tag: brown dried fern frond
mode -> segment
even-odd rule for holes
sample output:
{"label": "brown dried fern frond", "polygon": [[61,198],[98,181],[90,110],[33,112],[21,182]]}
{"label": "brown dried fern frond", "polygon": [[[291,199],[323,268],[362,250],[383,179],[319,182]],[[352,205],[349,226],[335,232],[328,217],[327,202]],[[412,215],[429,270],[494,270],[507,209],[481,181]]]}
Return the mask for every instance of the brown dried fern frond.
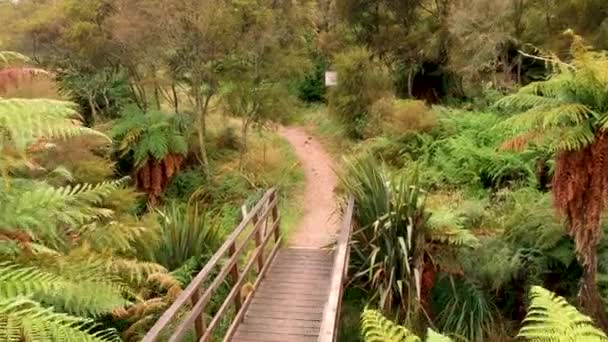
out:
{"label": "brown dried fern frond", "polygon": [[12,68],[0,69],[0,93],[6,92],[9,87],[17,87],[20,82],[42,76],[50,76],[50,73],[42,69],[26,67],[10,67]]}
{"label": "brown dried fern frond", "polygon": [[528,131],[530,132],[523,133],[503,142],[499,148],[499,150],[504,151],[523,151],[530,143],[539,141],[542,136],[542,132],[538,131]]}

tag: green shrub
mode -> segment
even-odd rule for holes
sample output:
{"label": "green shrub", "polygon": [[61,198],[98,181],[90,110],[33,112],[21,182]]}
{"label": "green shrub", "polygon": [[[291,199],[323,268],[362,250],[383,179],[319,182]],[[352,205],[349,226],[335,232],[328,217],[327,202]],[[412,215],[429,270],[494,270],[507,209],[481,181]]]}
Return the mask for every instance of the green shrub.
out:
{"label": "green shrub", "polygon": [[327,60],[323,57],[317,57],[314,61],[314,67],[301,81],[297,83],[297,90],[298,98],[306,102],[321,102],[325,100],[325,95],[326,89],[324,79],[324,75],[328,65]]}
{"label": "green shrub", "polygon": [[198,169],[188,169],[180,172],[173,178],[165,190],[164,194],[166,198],[183,199],[188,198],[196,191],[208,183],[202,170]]}
{"label": "green shrub", "polygon": [[437,125],[437,116],[423,101],[407,100],[396,100],[391,97],[385,97],[374,102],[370,109],[368,126],[366,131],[368,136],[373,136],[382,133],[395,136],[410,132],[429,132]]}
{"label": "green shrub", "polygon": [[486,208],[488,205],[487,201],[469,199],[471,200],[466,200],[458,206],[458,211],[459,215],[462,219],[463,225],[468,228],[482,228],[481,226],[488,218],[489,214]]}
{"label": "green shrub", "polygon": [[328,95],[330,112],[341,120],[346,127],[350,136],[360,138],[364,135],[368,120],[368,115],[373,103],[383,97],[391,94],[391,81],[385,68],[379,62],[374,61],[369,51],[364,48],[357,47],[335,57],[334,67],[338,74],[338,85],[331,88]]}
{"label": "green shrub", "polygon": [[506,133],[496,127],[503,120],[498,116],[492,113],[472,112],[453,110],[449,111],[443,110],[440,114],[440,123],[437,130],[439,137],[434,143],[432,162],[442,173],[442,182],[451,185],[471,185],[484,188],[498,188],[513,185],[536,185],[535,162],[540,155],[538,151],[531,150],[521,153],[517,153],[499,150]]}
{"label": "green shrub", "polygon": [[[393,312],[411,322],[420,322],[421,309],[415,300],[417,286],[414,273],[422,267],[430,266],[430,259],[433,263],[448,259],[447,255],[453,253],[453,249],[471,247],[477,244],[476,238],[453,221],[435,220],[425,208],[426,193],[418,186],[416,173],[389,172],[383,164],[368,156],[359,159],[347,160],[341,180],[344,187],[354,197],[356,205],[355,216],[360,228],[352,235],[353,249],[351,264],[356,271],[353,281],[370,292],[370,299],[378,302],[382,309]],[[422,288],[422,294],[431,289]]]}
{"label": "green shrub", "polygon": [[402,315],[416,315],[413,298],[414,294],[412,266],[416,261],[412,260],[414,254],[419,254],[423,250],[428,213],[424,210],[424,194],[411,180],[404,177],[391,174],[375,160],[369,157],[347,161],[344,174],[341,179],[345,189],[354,196],[356,207],[355,217],[361,228],[352,236],[354,253],[351,263],[357,270],[354,280],[370,291],[371,299],[379,302],[380,307],[386,310],[396,310]]}
{"label": "green shrub", "polygon": [[218,223],[218,214],[204,209],[196,202],[181,203],[176,201],[169,201],[162,209],[158,209],[160,228],[160,238],[159,243],[148,247],[147,252],[152,260],[172,270],[178,269],[193,258],[203,261],[212,254],[222,241]]}
{"label": "green shrub", "polygon": [[484,337],[488,335],[494,324],[494,316],[496,312],[496,308],[491,299],[475,282],[467,278],[442,275],[438,280],[433,290],[433,299],[434,309],[437,315],[434,322],[439,329],[444,333],[448,333],[453,336],[461,336],[466,338],[466,341],[477,342],[484,341]]}
{"label": "green shrub", "polygon": [[390,133],[397,134],[410,131],[421,132],[428,132],[432,130],[437,123],[437,116],[423,101],[403,100],[399,100],[395,102],[394,111],[392,116],[385,125],[385,130]]}

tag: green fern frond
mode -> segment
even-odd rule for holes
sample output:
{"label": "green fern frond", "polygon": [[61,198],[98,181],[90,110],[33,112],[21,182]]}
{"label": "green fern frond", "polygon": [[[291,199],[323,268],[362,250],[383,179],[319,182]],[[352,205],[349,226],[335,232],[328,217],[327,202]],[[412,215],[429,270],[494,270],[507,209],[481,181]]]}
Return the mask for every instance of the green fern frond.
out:
{"label": "green fern frond", "polygon": [[531,341],[537,342],[580,341],[592,342],[595,341],[608,341],[608,337],[600,330],[593,326],[593,321],[587,316],[580,313],[563,298],[539,286],[532,286],[530,293],[531,302],[526,317],[523,322],[523,327],[519,332],[518,337]]}
{"label": "green fern frond", "polygon": [[[110,267],[103,265],[102,260],[91,261],[87,260],[76,260],[57,255],[53,264],[33,266],[26,266],[7,263],[0,264],[0,297],[6,297],[25,296],[35,298],[59,308],[63,311],[82,316],[97,316],[111,312],[118,307],[128,306],[128,302],[122,297],[127,288],[114,277],[110,271],[105,270]],[[148,273],[152,273],[160,268],[147,265]]]}
{"label": "green fern frond", "polygon": [[468,230],[462,227],[462,219],[460,218],[448,208],[444,208],[443,207],[431,211],[432,213],[428,221],[431,232],[429,239],[435,242],[446,245],[455,246],[460,246],[475,247],[479,245],[478,238]]}
{"label": "green fern frond", "polygon": [[140,261],[136,259],[130,259],[115,257],[110,257],[107,259],[107,265],[106,269],[108,273],[113,274],[133,284],[140,285],[146,282],[151,274],[165,274],[168,272],[166,268],[156,263]]}
{"label": "green fern frond", "polygon": [[[361,316],[361,321],[362,333],[365,342],[421,342],[422,340],[417,336],[404,327],[396,324],[385,317],[378,311],[376,310],[365,309]],[[452,342],[452,339],[436,332],[429,328],[427,331],[426,342]]]}
{"label": "green fern frond", "polygon": [[570,86],[572,74],[570,69],[564,69],[561,74],[553,75],[550,79],[542,81],[533,82],[525,86],[520,89],[519,93],[540,96],[542,97],[557,98],[560,93],[566,88]]}
{"label": "green fern frond", "polygon": [[3,204],[0,208],[0,227],[25,230],[36,238],[45,238],[51,243],[50,247],[57,247],[66,237],[58,232],[57,225],[64,224],[71,228],[80,228],[84,224],[98,218],[111,216],[114,211],[97,206],[105,198],[118,189],[126,182],[128,178],[124,178],[119,180],[106,182],[96,185],[84,184],[55,188],[43,182],[21,179],[13,179],[7,186],[6,182],[0,183],[0,199]]}
{"label": "green fern frond", "polygon": [[187,153],[187,143],[185,137],[185,131],[187,126],[183,124],[181,117],[176,115],[170,115],[159,112],[152,112],[144,113],[136,109],[127,109],[123,115],[123,117],[115,122],[111,132],[112,137],[119,142],[117,147],[123,156],[129,153],[133,153],[136,165],[142,165],[151,157],[157,160],[162,160],[168,153],[179,154],[183,154]]}
{"label": "green fern frond", "polygon": [[608,73],[604,70],[608,69],[608,54],[601,52],[593,52],[587,47],[583,48],[577,40],[583,38],[577,37],[570,48],[574,58],[569,64],[562,62],[554,56],[549,58],[553,65],[553,73],[548,80],[532,83],[520,89],[518,93],[504,98],[497,102],[496,106],[504,108],[510,108],[520,111],[526,111],[510,118],[503,123],[503,127],[512,128],[516,133],[529,132],[544,138],[525,141],[526,144],[533,141],[547,147],[552,151],[577,150],[583,148],[593,141],[599,130],[606,130],[608,119],[604,113],[608,113]]}
{"label": "green fern frond", "polygon": [[444,335],[440,334],[429,328],[427,330],[427,342],[452,342],[454,341],[450,338]]}
{"label": "green fern frond", "polygon": [[[131,223],[122,221],[127,219],[110,220],[110,222],[103,224],[97,222],[83,226],[80,230],[80,237],[81,241],[85,241],[96,250],[110,250],[116,252],[129,254],[134,248],[138,241],[149,236],[148,232],[149,228],[138,222]],[[147,241],[150,243],[154,243],[154,241]]]}
{"label": "green fern frond", "polygon": [[45,272],[33,267],[25,267],[8,262],[0,263],[0,297],[10,298],[11,297],[31,295],[37,293],[48,293],[57,288],[60,278],[50,273]]}
{"label": "green fern frond", "polygon": [[514,95],[509,95],[502,98],[496,102],[495,107],[500,108],[515,108],[522,111],[531,109],[532,108],[540,106],[556,106],[561,104],[564,102],[562,100],[554,98],[536,95],[536,93],[530,93],[524,92],[523,87],[520,94]]}
{"label": "green fern frond", "polygon": [[125,296],[129,297],[134,295],[126,284],[117,276],[108,271],[108,262],[85,246],[71,251],[68,255],[63,255],[52,258],[41,255],[37,262],[45,271],[55,274],[61,278],[57,291],[50,293],[44,297],[44,302],[64,311],[76,315],[94,317],[110,313],[115,309],[129,305],[129,301],[125,300]]}
{"label": "green fern frond", "polygon": [[0,128],[5,131],[8,138],[3,138],[2,145],[14,148],[18,151],[23,152],[27,146],[41,138],[48,139],[66,139],[77,136],[84,135],[94,135],[103,137],[109,140],[106,136],[99,132],[90,128],[79,125],[75,120],[77,114],[73,103],[63,101],[43,99],[0,99]]}
{"label": "green fern frond", "polygon": [[592,143],[595,138],[593,129],[589,123],[584,123],[575,127],[565,128],[557,128],[552,130],[548,130],[546,134],[546,140],[549,141],[550,151],[569,151],[578,150]]}
{"label": "green fern frond", "polygon": [[364,338],[365,342],[421,342],[420,338],[412,333],[402,326],[398,325],[387,319],[377,310],[366,309],[362,314],[361,323],[362,334]]}
{"label": "green fern frond", "polygon": [[3,341],[11,342],[30,341],[36,342],[51,341],[88,341],[92,342],[121,341],[115,329],[101,329],[91,320],[55,312],[48,308],[43,308],[40,304],[25,297],[0,298],[0,335]]}

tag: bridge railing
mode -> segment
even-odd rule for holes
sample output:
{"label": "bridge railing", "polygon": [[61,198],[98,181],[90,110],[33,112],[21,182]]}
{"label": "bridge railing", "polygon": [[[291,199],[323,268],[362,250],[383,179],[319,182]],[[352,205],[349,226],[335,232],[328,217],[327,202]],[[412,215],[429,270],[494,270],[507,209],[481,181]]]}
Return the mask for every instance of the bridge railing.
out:
{"label": "bridge railing", "polygon": [[350,241],[353,224],[354,198],[351,196],[348,200],[347,205],[340,228],[339,234],[335,250],[330,286],[329,296],[324,308],[319,337],[317,342],[333,342],[337,340],[343,290],[348,273],[349,258],[350,252]]}
{"label": "bridge railing", "polygon": [[[229,308],[233,306],[235,314],[230,326],[225,334],[224,341],[229,341],[234,334],[238,325],[242,320],[256,290],[277,253],[281,243],[280,224],[280,216],[278,208],[278,202],[279,198],[276,189],[270,189],[261,198],[202,269],[176,299],[144,337],[143,342],[153,342],[162,336],[164,341],[169,335],[168,340],[172,342],[180,341],[194,328],[194,333],[197,341],[210,341],[214,331]],[[207,321],[206,306],[219,287],[226,282],[228,277],[232,286],[229,293],[215,314]],[[241,295],[241,290],[252,272],[255,264],[257,272],[255,278],[248,295],[243,299]],[[255,247],[248,258],[242,271],[239,264],[243,254],[251,250],[247,247],[253,242]],[[209,284],[209,278],[218,266],[222,267]],[[166,331],[169,326],[175,327],[177,321],[177,327],[171,332]],[[250,224],[254,225],[251,230],[247,229]]]}

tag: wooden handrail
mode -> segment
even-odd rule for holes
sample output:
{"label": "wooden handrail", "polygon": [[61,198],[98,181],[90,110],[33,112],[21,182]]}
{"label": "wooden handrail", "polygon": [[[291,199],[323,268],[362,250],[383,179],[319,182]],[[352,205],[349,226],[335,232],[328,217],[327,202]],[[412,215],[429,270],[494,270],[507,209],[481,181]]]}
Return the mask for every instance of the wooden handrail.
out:
{"label": "wooden handrail", "polygon": [[[193,327],[198,341],[209,341],[216,327],[232,304],[235,308],[235,317],[226,335],[226,341],[234,334],[236,327],[243,317],[253,295],[273,260],[281,243],[280,224],[280,217],[278,209],[278,197],[276,189],[269,189],[240,223],[202,269],[169,307],[144,337],[143,342],[152,342],[157,340],[165,328],[177,318],[177,312],[186,313],[170,336],[168,341],[181,341],[185,334]],[[207,327],[205,323],[205,307],[220,286],[230,275],[232,282],[232,288],[218,310],[211,319]],[[245,299],[241,298],[241,289],[245,283],[254,265],[257,265],[257,275],[250,294]],[[255,247],[254,251],[247,261],[243,269],[239,271],[239,264],[240,258],[252,241]],[[211,282],[203,289],[205,282],[215,268],[221,265],[221,269]],[[275,244],[265,258],[266,246],[273,239]],[[251,222],[254,228],[242,236]]]}
{"label": "wooden handrail", "polygon": [[349,261],[350,247],[350,238],[352,230],[354,205],[354,198],[351,196],[348,200],[346,209],[341,226],[336,246],[332,271],[329,296],[324,308],[319,337],[317,342],[333,342],[337,340],[338,325],[341,308],[342,295],[344,283],[347,277]]}

